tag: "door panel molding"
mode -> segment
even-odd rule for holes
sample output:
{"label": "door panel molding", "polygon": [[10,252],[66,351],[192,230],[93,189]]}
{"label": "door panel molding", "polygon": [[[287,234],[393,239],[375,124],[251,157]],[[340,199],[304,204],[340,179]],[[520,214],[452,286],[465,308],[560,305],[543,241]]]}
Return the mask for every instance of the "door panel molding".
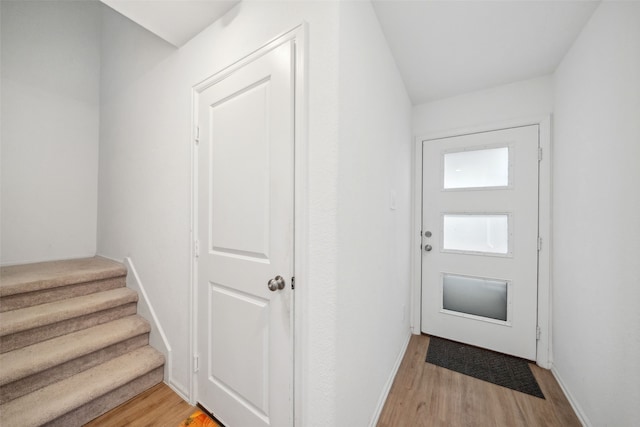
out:
{"label": "door panel molding", "polygon": [[[198,328],[198,267],[196,261],[199,253],[209,250],[202,242],[197,242],[198,230],[198,170],[197,145],[199,134],[197,127],[199,94],[217,83],[222,81],[239,69],[283,45],[289,43],[293,45],[293,81],[294,129],[293,142],[294,146],[293,173],[294,184],[293,265],[296,287],[292,292],[290,320],[291,324],[290,361],[292,373],[292,382],[289,386],[290,406],[290,426],[299,425],[302,418],[302,387],[298,387],[303,371],[299,361],[304,360],[299,331],[304,328],[306,318],[302,310],[295,310],[295,307],[303,307],[306,296],[305,287],[307,280],[307,236],[304,232],[307,223],[308,213],[306,198],[307,179],[308,113],[307,62],[308,24],[303,23],[278,35],[253,52],[239,59],[192,86],[191,119],[192,127],[189,141],[191,154],[190,241],[190,310],[192,314],[189,331],[189,339],[192,356],[189,367],[192,374],[190,378],[188,400],[195,405],[197,398],[197,369],[203,369],[206,362],[199,359],[197,344]],[[291,285],[291,277],[285,277],[287,286]]]}
{"label": "door panel molding", "polygon": [[552,366],[551,329],[552,310],[551,291],[552,287],[551,272],[552,239],[551,226],[552,175],[551,171],[552,159],[552,145],[551,136],[552,116],[546,115],[512,120],[422,134],[415,137],[413,147],[412,216],[411,261],[411,329],[413,334],[421,334],[421,273],[422,251],[421,245],[422,199],[422,143],[426,141],[533,125],[539,125],[539,141],[542,157],[538,164],[539,169],[538,198],[538,233],[541,239],[540,249],[538,253],[538,301],[537,308],[538,326],[540,330],[540,337],[537,342],[536,363],[540,366],[549,370]]}
{"label": "door panel molding", "polygon": [[[432,244],[434,251],[423,251],[422,268],[422,331],[431,334],[517,356],[532,360],[536,360],[537,294],[538,188],[538,158],[539,136],[538,124],[423,142],[423,228],[432,232],[432,237],[424,237],[424,244]],[[438,311],[438,273],[445,271],[478,277],[502,277],[513,282],[513,299],[512,322],[509,328],[442,314]],[[513,188],[497,188],[488,192],[468,191],[454,193],[443,191],[440,163],[444,152],[449,149],[461,149],[469,153],[494,141],[513,144]],[[507,164],[502,152],[499,162],[475,158],[451,165],[453,182],[462,182],[471,174],[477,174],[468,184],[481,184],[485,178],[494,174],[504,181]],[[474,286],[468,289],[474,297],[470,299],[461,294],[471,310],[483,310],[483,297],[477,292],[489,285],[474,281]]]}

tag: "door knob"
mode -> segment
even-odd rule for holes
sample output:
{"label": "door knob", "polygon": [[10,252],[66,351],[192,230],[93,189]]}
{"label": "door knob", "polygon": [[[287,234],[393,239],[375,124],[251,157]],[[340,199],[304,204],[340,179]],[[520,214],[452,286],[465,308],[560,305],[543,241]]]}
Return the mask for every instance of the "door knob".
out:
{"label": "door knob", "polygon": [[275,291],[284,289],[285,285],[285,280],[279,275],[278,275],[274,278],[268,281],[268,287],[270,291]]}
{"label": "door knob", "polygon": [[424,250],[428,252],[432,250],[432,245],[430,245],[428,244],[424,246]]}

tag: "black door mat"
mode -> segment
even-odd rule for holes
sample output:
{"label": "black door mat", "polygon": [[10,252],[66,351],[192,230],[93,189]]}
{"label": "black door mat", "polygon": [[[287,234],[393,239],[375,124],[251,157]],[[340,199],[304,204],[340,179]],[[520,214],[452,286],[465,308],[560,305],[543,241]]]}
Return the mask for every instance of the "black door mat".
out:
{"label": "black door mat", "polygon": [[480,348],[431,336],[427,352],[426,362],[482,380],[541,398],[545,398],[535,378],[532,373],[526,360]]}

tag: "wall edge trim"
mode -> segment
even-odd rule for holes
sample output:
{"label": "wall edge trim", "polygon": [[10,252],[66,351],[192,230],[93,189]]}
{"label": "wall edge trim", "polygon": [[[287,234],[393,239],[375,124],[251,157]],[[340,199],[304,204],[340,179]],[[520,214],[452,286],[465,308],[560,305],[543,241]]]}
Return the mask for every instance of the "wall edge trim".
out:
{"label": "wall edge trim", "polygon": [[377,424],[391,389],[396,376],[398,372],[412,336],[411,330],[406,332],[408,332],[397,356],[389,376],[382,390],[370,423],[369,424],[370,427],[375,427]]}
{"label": "wall edge trim", "polygon": [[172,377],[172,350],[171,346],[158,317],[150,301],[144,286],[130,257],[124,257],[123,262],[128,272],[126,282],[128,287],[138,292],[140,296],[138,304],[142,303],[150,315],[151,319],[145,319],[151,323],[151,330],[150,334],[156,334],[159,336],[164,348],[156,349],[163,353],[165,357],[164,377],[167,383],[181,395],[186,395],[183,389]]}
{"label": "wall edge trim", "polygon": [[584,427],[592,427],[593,425],[587,416],[584,411],[568,388],[554,365],[550,370],[553,376],[556,380],[579,420]]}
{"label": "wall edge trim", "polygon": [[31,264],[35,263],[50,262],[72,260],[90,258],[97,256],[102,256],[97,254],[94,252],[88,252],[86,253],[80,253],[70,254],[63,256],[50,256],[39,258],[28,259],[12,260],[5,260],[0,263],[0,267],[10,266]]}

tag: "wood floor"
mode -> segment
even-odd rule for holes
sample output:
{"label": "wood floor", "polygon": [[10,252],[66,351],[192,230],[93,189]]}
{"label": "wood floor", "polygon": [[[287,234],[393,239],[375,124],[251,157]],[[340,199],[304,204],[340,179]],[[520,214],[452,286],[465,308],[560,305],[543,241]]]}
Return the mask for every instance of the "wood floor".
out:
{"label": "wood floor", "polygon": [[84,427],[121,427],[125,426],[136,427],[176,427],[197,409],[186,402],[163,382],[136,397],[88,423]]}
{"label": "wood floor", "polygon": [[[462,427],[481,426],[512,427],[559,426],[566,427],[581,426],[570,405],[550,372],[531,363],[531,369],[547,399],[540,399],[445,369],[425,362],[429,336],[412,336],[405,355],[379,420],[378,427]],[[183,400],[165,384],[160,384],[89,423],[87,427],[112,427],[133,426],[176,427],[196,409]]]}
{"label": "wood floor", "polygon": [[546,399],[538,398],[502,387],[442,368],[425,362],[429,336],[412,336],[407,350],[379,420],[378,427],[418,427],[495,426],[524,427],[545,426],[580,427],[581,424],[550,371],[541,368],[534,364],[529,365]]}

